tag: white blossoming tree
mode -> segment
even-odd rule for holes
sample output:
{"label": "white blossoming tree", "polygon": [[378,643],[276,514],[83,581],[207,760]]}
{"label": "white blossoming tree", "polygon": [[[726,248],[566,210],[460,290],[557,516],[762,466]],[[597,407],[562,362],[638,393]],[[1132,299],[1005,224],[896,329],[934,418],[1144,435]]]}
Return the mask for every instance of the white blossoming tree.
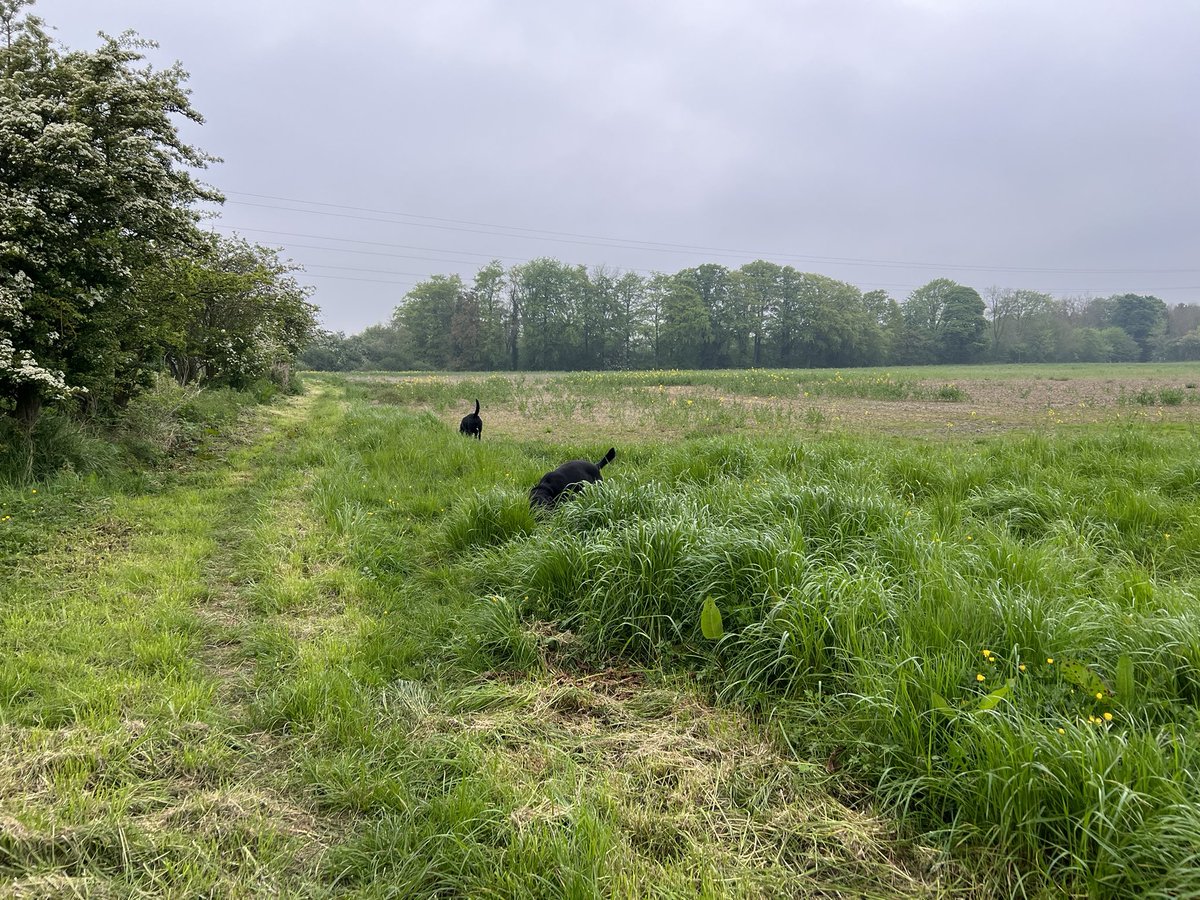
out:
{"label": "white blossoming tree", "polygon": [[[18,272],[5,283],[0,283],[0,390],[6,391],[15,399],[25,396],[64,399],[76,391],[66,384],[64,373],[42,367],[28,350],[18,350],[13,341],[14,332],[27,323],[20,297],[22,293],[28,294],[31,285],[28,279]],[[20,408],[27,417],[33,410],[33,404],[27,403]],[[29,421],[21,423],[27,428],[33,424]]]}
{"label": "white blossoming tree", "polygon": [[0,0],[0,414],[15,416],[30,429],[44,403],[81,395],[93,405],[121,404],[161,365],[168,310],[133,291],[139,272],[187,251],[199,243],[197,201],[222,199],[196,182],[191,173],[212,159],[181,141],[174,120],[203,121],[189,103],[185,73],[178,64],[162,70],[139,66],[146,44],[129,35],[104,39],[99,49],[90,52],[66,51],[51,40],[36,17],[23,13],[31,0]]}

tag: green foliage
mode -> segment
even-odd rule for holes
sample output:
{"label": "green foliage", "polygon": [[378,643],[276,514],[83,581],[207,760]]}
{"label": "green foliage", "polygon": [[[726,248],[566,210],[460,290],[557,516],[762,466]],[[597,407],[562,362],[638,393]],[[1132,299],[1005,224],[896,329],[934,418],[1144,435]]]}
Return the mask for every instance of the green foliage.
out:
{"label": "green foliage", "polygon": [[1183,389],[1175,387],[1163,387],[1161,388],[1142,388],[1131,394],[1122,393],[1120,398],[1121,402],[1142,406],[1178,406],[1191,399]]}
{"label": "green foliage", "polygon": [[1160,357],[1167,327],[1168,313],[1166,304],[1157,297],[1127,294],[1110,298],[1109,322],[1120,329],[1136,343],[1139,353],[1136,358],[1143,361]]}
{"label": "green foliage", "polygon": [[[291,364],[314,330],[314,308],[290,274],[296,267],[280,261],[274,251],[200,231],[198,201],[221,201],[221,195],[199,184],[192,174],[214,160],[179,137],[178,120],[203,122],[191,103],[181,65],[161,69],[140,65],[146,43],[131,34],[104,39],[96,51],[68,51],[51,40],[37,17],[19,14],[26,3],[4,0],[0,14],[0,234],[0,418],[14,419],[29,443],[44,403],[78,399],[75,409],[91,416],[110,416],[151,385],[165,364],[182,384],[198,382],[246,387],[268,377],[284,390],[291,390]],[[42,465],[33,457],[58,451],[30,449],[27,470]]]}
{"label": "green foliage", "polygon": [[130,396],[156,368],[163,310],[154,304],[129,302],[136,273],[194,245],[197,233],[195,201],[220,197],[199,185],[187,170],[205,166],[211,158],[180,140],[174,117],[201,121],[189,100],[182,67],[138,68],[140,43],[132,37],[106,38],[96,52],[64,51],[52,42],[35,17],[16,18],[21,5],[7,3],[0,14],[6,40],[0,47],[0,197],[0,232],[6,236],[0,255],[0,401],[27,424],[35,420],[42,401],[83,393],[94,406]]}
{"label": "green foliage", "polygon": [[286,372],[314,332],[316,307],[307,300],[310,289],[301,287],[291,274],[298,267],[280,260],[276,252],[241,240],[213,235],[205,239],[193,254],[174,258],[159,266],[141,271],[138,287],[144,303],[170,309],[166,333],[161,337],[167,366],[180,384],[228,385],[241,388],[274,374],[286,389],[289,376],[276,374]]}
{"label": "green foliage", "polygon": [[990,333],[991,341],[990,354],[993,359],[1003,362],[1031,362],[1063,357],[1060,343],[1066,335],[1066,329],[1062,328],[1058,315],[1059,304],[1047,294],[1025,290],[989,291]]}
{"label": "green foliage", "polygon": [[918,363],[944,363],[967,362],[978,359],[986,344],[985,304],[975,290],[946,279],[937,279],[915,290],[904,304],[904,318],[909,345],[904,361]]}
{"label": "green foliage", "polygon": [[[6,818],[2,872],[22,890],[51,884],[120,896],[280,894],[591,896],[1166,896],[1197,891],[1197,718],[1200,684],[1197,437],[1186,430],[1096,426],[1073,434],[994,437],[957,443],[788,431],[670,441],[626,438],[605,482],[534,522],[524,492],[552,462],[594,451],[594,435],[465,442],[444,417],[405,410],[406,403],[459,404],[492,379],[320,379],[302,400],[270,409],[211,465],[189,465],[125,480],[66,472],[34,485],[0,487],[0,718],[0,810]],[[793,397],[808,377],[842,391],[834,372],[663,372],[519,379],[507,389],[513,408],[541,394],[574,410],[649,384],[705,386],[744,375],[746,388]],[[221,410],[233,391],[190,392],[167,380],[139,431],[178,405],[177,419],[196,423]],[[706,598],[721,615],[721,638],[705,627]],[[862,814],[867,806],[905,818],[900,828]],[[925,384],[947,384],[962,373],[922,373]]]}
{"label": "green foliage", "polygon": [[950,402],[961,402],[969,399],[965,391],[956,385],[948,384],[934,390],[934,398],[938,400]]}
{"label": "green foliage", "polygon": [[261,391],[237,391],[230,388],[206,389],[180,386],[164,375],[149,389],[135,398],[122,410],[111,417],[83,421],[56,410],[49,410],[40,416],[29,434],[10,419],[0,418],[0,483],[23,484],[46,478],[90,474],[115,475],[135,467],[156,467],[185,454],[205,455],[205,448],[251,404],[265,402],[278,390],[268,381],[263,381]]}
{"label": "green foliage", "polygon": [[[397,309],[392,322],[350,337],[325,333],[304,363],[319,370],[625,370],[673,367],[710,368],[840,367],[1005,361],[1109,362],[1159,358],[1162,342],[1158,324],[1146,336],[1128,298],[1100,298],[1081,304],[1029,290],[992,290],[987,305],[973,288],[939,278],[914,291],[902,305],[880,290],[865,293],[844,282],[758,259],[733,271],[715,263],[647,277],[541,259],[505,269],[495,260],[479,271],[469,289],[459,276],[434,276],[413,289]],[[1179,332],[1165,350],[1172,358],[1187,359],[1194,336]],[[1182,304],[1170,314],[1181,327],[1193,321],[1192,308]]]}
{"label": "green foliage", "polygon": [[719,640],[725,635],[721,613],[714,599],[710,596],[706,596],[703,603],[701,613],[701,629],[705,638],[714,641]]}
{"label": "green foliage", "polygon": [[540,665],[538,641],[521,620],[518,604],[503,596],[490,595],[478,599],[473,607],[464,618],[462,632],[458,640],[462,664],[470,671],[502,670],[527,673],[536,670]]}
{"label": "green foliage", "polygon": [[0,483],[26,483],[59,472],[89,473],[112,471],[118,462],[119,451],[111,440],[107,440],[96,426],[84,424],[58,411],[49,411],[38,418],[30,432],[10,418],[0,416]]}
{"label": "green foliage", "polygon": [[1167,359],[1195,361],[1200,359],[1200,328],[1196,328],[1171,341],[1167,346],[1165,355]]}

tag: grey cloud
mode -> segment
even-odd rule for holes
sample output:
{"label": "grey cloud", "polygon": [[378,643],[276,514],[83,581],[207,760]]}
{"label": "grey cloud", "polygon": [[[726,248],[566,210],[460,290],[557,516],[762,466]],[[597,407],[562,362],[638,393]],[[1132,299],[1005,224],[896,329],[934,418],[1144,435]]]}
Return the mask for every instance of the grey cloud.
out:
{"label": "grey cloud", "polygon": [[[36,8],[71,46],[89,46],[95,31],[134,28],[163,44],[156,60],[182,59],[207,124],[188,137],[227,160],[206,176],[231,197],[221,219],[264,243],[284,245],[314,276],[328,325],[353,330],[386,317],[415,277],[365,271],[473,273],[475,266],[350,254],[332,248],[419,255],[414,251],[332,241],[337,238],[434,248],[446,259],[558,257],[573,262],[670,271],[711,259],[731,265],[770,253],[986,266],[1077,268],[1081,273],[1030,273],[816,263],[799,265],[870,288],[885,284],[897,297],[933,277],[949,275],[981,288],[994,284],[1059,291],[1154,291],[1169,302],[1200,299],[1200,272],[1109,276],[1112,268],[1177,269],[1192,266],[1198,235],[1200,119],[1191,111],[1200,88],[1200,63],[1190,44],[1200,22],[1200,8],[1185,4],[982,2],[701,2],[566,4],[547,0],[325,4],[218,0],[202,5],[125,0],[41,0]],[[236,191],[551,230],[752,251],[747,256],[662,252],[385,223],[266,209]],[[320,239],[291,238],[266,231],[320,235]],[[394,286],[344,278],[392,280]]]}

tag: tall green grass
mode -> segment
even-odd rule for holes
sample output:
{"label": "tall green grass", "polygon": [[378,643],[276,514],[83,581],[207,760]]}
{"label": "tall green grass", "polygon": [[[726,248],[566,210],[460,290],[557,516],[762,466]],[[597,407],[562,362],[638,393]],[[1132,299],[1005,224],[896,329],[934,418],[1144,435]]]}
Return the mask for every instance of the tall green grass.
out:
{"label": "tall green grass", "polygon": [[[212,456],[204,447],[231,426],[246,407],[269,401],[279,390],[271,381],[263,380],[240,392],[227,387],[211,388],[183,387],[165,376],[122,409],[102,417],[80,418],[67,410],[48,407],[27,435],[8,416],[0,416],[0,484],[22,485],[59,476],[94,475],[110,477],[130,474],[137,477],[183,455]],[[299,390],[299,381],[293,381],[293,389]]]}
{"label": "tall green grass", "polygon": [[[476,594],[491,548],[536,538],[550,523],[531,514],[527,487],[563,456],[595,455],[595,448],[468,441],[427,414],[399,414],[387,405],[353,403],[343,415],[331,415],[327,431],[302,435],[289,449],[289,464],[312,470],[305,492],[318,542],[337,566],[311,584],[318,593],[284,609],[264,570],[247,590],[265,618],[248,644],[255,667],[251,725],[295,743],[295,781],[321,814],[346,818],[342,837],[328,852],[321,879],[335,891],[411,896],[634,897],[737,897],[923,893],[923,883],[907,880],[881,837],[820,790],[824,770],[781,757],[733,716],[697,709],[691,693],[646,687],[618,700],[571,667],[595,657],[549,624],[531,628],[516,597]],[[319,627],[300,636],[288,619],[307,608],[319,616]],[[652,460],[653,453],[632,450],[631,459]]]}
{"label": "tall green grass", "polygon": [[[795,746],[835,760],[945,847],[982,850],[1014,866],[1013,889],[1032,891],[1058,883],[1073,892],[1110,896],[1181,896],[1200,892],[1195,824],[1200,820],[1200,604],[1200,513],[1195,504],[1195,436],[1164,436],[1127,427],[1072,439],[1034,437],[932,448],[865,439],[807,442],[710,440],[623,454],[608,478],[531,530],[519,511],[520,495],[495,492],[462,503],[447,547],[480,569],[479,588],[507,600],[527,620],[553,620],[598,654],[695,673],[725,700],[754,708],[784,729]],[[713,643],[701,634],[700,610],[711,597],[723,615],[725,636]],[[517,634],[508,620],[494,634]],[[496,527],[503,509],[514,524]]]}
{"label": "tall green grass", "polygon": [[[773,430],[771,437],[714,437],[728,411],[664,394],[651,413],[675,415],[689,441],[624,441],[604,480],[550,514],[530,513],[527,488],[562,459],[597,456],[611,442],[587,434],[590,411],[626,386],[529,379],[504,396],[531,421],[552,402],[583,424],[560,438],[531,429],[518,440],[462,440],[451,416],[407,412],[405,404],[452,408],[498,386],[473,378],[418,381],[411,388],[314,378],[319,393],[207,469],[208,413],[192,411],[198,465],[122,481],[66,469],[50,481],[0,488],[0,581],[17,587],[0,607],[0,754],[1,872],[22,886],[93,894],[626,897],[899,896],[976,889],[982,896],[1186,896],[1200,893],[1197,835],[1200,680],[1200,484],[1196,435],[1131,426],[932,445],[905,440]],[[857,809],[885,806],[904,818],[906,839],[836,802],[828,787]],[[706,638],[700,617],[707,600],[722,612],[723,636]]]}

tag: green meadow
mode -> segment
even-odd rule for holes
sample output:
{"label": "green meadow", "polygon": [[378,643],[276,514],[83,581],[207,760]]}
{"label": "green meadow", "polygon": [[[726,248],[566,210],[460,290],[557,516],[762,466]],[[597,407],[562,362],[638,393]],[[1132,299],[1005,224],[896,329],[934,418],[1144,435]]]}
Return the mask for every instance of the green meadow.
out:
{"label": "green meadow", "polygon": [[[997,897],[1200,897],[1200,373],[1193,364],[1140,366],[502,375],[307,375],[307,393],[253,408],[197,433],[188,453],[133,472],[112,462],[0,489],[0,895],[24,897]],[[599,484],[549,514],[531,514],[526,493],[544,471],[569,458],[598,458],[611,445],[619,452]],[[456,423],[480,398],[484,440],[460,438]]]}

